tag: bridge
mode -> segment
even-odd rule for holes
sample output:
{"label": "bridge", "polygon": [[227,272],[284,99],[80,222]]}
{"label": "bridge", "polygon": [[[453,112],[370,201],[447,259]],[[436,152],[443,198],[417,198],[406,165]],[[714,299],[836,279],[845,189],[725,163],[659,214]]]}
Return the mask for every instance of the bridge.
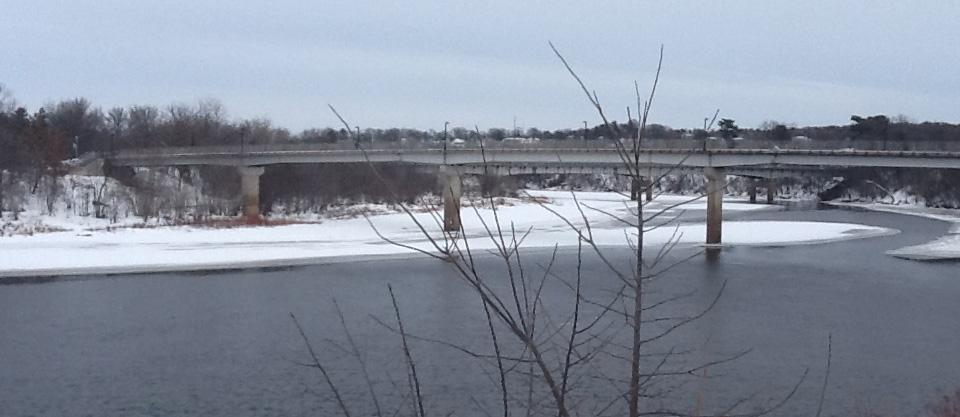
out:
{"label": "bridge", "polygon": [[[403,163],[435,168],[443,182],[444,228],[449,231],[460,230],[461,176],[465,174],[509,175],[567,173],[606,173],[628,175],[631,171],[643,173],[645,184],[633,181],[633,195],[637,196],[644,187],[648,198],[652,198],[652,179],[668,172],[697,172],[707,176],[707,244],[721,244],[722,196],[727,174],[767,179],[767,200],[772,204],[775,178],[803,175],[807,172],[857,167],[960,169],[960,152],[934,151],[886,151],[846,149],[641,149],[636,160],[625,162],[621,152],[614,147],[568,148],[521,147],[517,148],[444,148],[340,150],[300,144],[296,145],[271,145],[130,149],[115,152],[85,155],[75,168],[79,172],[100,174],[105,160],[112,166],[149,167],[209,165],[237,167],[240,174],[244,216],[259,216],[259,178],[267,165],[283,164],[374,163]],[[751,202],[756,200],[756,182],[750,189]]]}

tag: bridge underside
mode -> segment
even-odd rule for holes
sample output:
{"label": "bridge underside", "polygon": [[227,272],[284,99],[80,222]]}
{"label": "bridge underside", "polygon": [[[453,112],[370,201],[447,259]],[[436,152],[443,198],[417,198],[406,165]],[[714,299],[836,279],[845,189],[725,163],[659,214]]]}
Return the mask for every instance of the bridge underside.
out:
{"label": "bridge underside", "polygon": [[[722,201],[728,175],[747,177],[750,181],[748,192],[751,204],[757,202],[757,183],[763,180],[768,204],[774,204],[777,191],[777,178],[795,177],[809,174],[810,170],[773,165],[728,169],[708,167],[704,168],[652,165],[639,168],[641,176],[631,181],[631,199],[638,200],[641,193],[647,201],[652,201],[655,182],[664,176],[686,174],[705,175],[708,181],[707,188],[707,233],[706,244],[717,245],[722,242]],[[461,184],[461,175],[482,175],[501,176],[574,174],[635,176],[632,172],[624,167],[605,164],[580,165],[558,164],[489,164],[479,165],[446,166],[440,168],[440,176],[444,190],[444,226],[447,231],[460,230],[459,215]],[[420,165],[423,171],[437,171],[436,166]],[[456,207],[458,211],[449,211],[447,207]]]}
{"label": "bridge underside", "polygon": [[[720,244],[722,240],[722,200],[727,175],[738,175],[752,178],[749,193],[751,202],[756,202],[756,179],[766,179],[767,202],[772,204],[775,196],[775,178],[790,177],[802,174],[802,170],[788,167],[767,166],[731,169],[713,168],[673,167],[654,165],[640,168],[642,176],[632,182],[631,195],[634,200],[642,193],[646,194],[646,201],[653,200],[654,181],[666,175],[687,174],[703,174],[708,179],[707,194],[707,232],[706,243],[710,245]],[[522,165],[516,164],[492,164],[485,166],[471,165],[451,166],[420,165],[420,169],[438,173],[443,196],[443,227],[446,232],[459,232],[462,226],[461,219],[462,175],[489,175],[500,176],[570,174],[613,175],[631,176],[631,171],[621,167],[602,164],[563,165],[559,164]],[[260,218],[260,177],[266,169],[259,166],[237,166],[241,181],[242,216],[252,222]]]}
{"label": "bridge underside", "polygon": [[[110,166],[169,166],[202,165],[237,166],[241,174],[244,215],[251,218],[259,216],[259,178],[265,165],[319,163],[401,163],[418,165],[425,169],[440,171],[444,196],[444,228],[449,231],[460,230],[460,200],[462,175],[600,174],[628,176],[639,174],[642,180],[633,184],[634,195],[638,197],[643,189],[651,199],[653,182],[664,175],[677,174],[703,174],[708,178],[708,220],[707,243],[714,244],[721,242],[722,197],[726,176],[733,175],[752,178],[748,191],[751,201],[756,202],[757,181],[766,180],[767,203],[773,203],[777,178],[806,176],[813,172],[827,172],[855,167],[960,169],[960,154],[946,152],[827,150],[738,149],[730,150],[643,149],[639,159],[639,173],[626,169],[620,154],[610,148],[582,149],[490,149],[483,153],[476,149],[331,150],[317,149],[301,146],[288,149],[282,146],[252,146],[239,151],[234,147],[204,148],[169,148],[157,150],[120,151],[109,156]],[[86,155],[74,165],[75,172],[83,172],[103,161],[102,155]]]}
{"label": "bridge underside", "polygon": [[[503,176],[526,175],[582,174],[591,175],[613,175],[630,176],[632,172],[621,165],[599,164],[502,164],[490,164],[485,166],[481,165],[463,165],[456,167],[462,174]],[[788,166],[764,165],[762,166],[728,168],[724,171],[729,175],[741,176],[755,178],[789,178],[807,175],[811,172],[824,171],[820,169],[806,169]],[[700,167],[655,165],[641,165],[639,169],[641,176],[657,178],[667,175],[694,174],[699,175],[704,173],[704,168]],[[436,169],[428,165],[420,165],[425,169],[431,170]]]}

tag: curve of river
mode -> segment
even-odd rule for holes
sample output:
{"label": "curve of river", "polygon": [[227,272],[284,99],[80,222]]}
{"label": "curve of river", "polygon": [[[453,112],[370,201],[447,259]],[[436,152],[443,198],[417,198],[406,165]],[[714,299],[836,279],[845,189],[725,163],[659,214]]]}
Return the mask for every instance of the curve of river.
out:
{"label": "curve of river", "polygon": [[[370,409],[359,370],[349,355],[325,339],[344,340],[332,300],[336,298],[377,379],[376,388],[390,391],[390,380],[405,381],[396,337],[372,318],[392,319],[386,285],[393,284],[410,332],[479,347],[487,346],[487,329],[475,298],[444,263],[418,259],[342,263],[285,269],[193,274],[157,274],[57,279],[0,286],[0,414],[7,416],[83,415],[100,416],[181,416],[336,415],[333,399],[315,372],[298,364],[309,359],[288,314],[296,313],[350,402]],[[726,248],[715,262],[699,256],[679,266],[655,289],[674,294],[689,288],[700,290],[675,308],[693,310],[709,304],[722,282],[728,283],[718,303],[706,316],[676,335],[670,343],[696,347],[696,356],[707,360],[750,349],[749,355],[711,370],[711,376],[677,388],[671,400],[674,407],[691,412],[698,396],[705,411],[720,409],[727,400],[753,395],[760,406],[788,391],[807,368],[810,373],[795,395],[776,415],[814,414],[823,376],[827,337],[832,334],[832,365],[824,415],[847,415],[864,412],[914,416],[941,393],[960,387],[960,270],[956,263],[918,263],[884,255],[889,250],[930,241],[943,234],[948,226],[938,221],[895,214],[838,210],[803,210],[751,214],[748,219],[829,221],[859,223],[900,229],[898,235],[817,245],[771,248],[748,247]],[[431,409],[458,410],[458,416],[479,414],[472,404],[497,400],[482,393],[491,383],[475,362],[448,348],[421,342],[412,344]],[[611,281],[596,259],[586,259],[585,270],[590,289]],[[570,298],[567,290],[547,289],[543,301],[561,305]],[[562,250],[559,269],[569,271],[575,258],[570,248]],[[526,264],[547,263],[549,252],[527,252]],[[615,262],[628,262],[629,254],[624,250],[610,249]],[[400,401],[402,396],[383,395],[381,402]]]}

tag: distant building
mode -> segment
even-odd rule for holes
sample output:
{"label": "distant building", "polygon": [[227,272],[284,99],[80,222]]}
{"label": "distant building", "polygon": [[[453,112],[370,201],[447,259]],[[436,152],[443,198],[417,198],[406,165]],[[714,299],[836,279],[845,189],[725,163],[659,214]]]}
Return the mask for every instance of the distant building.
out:
{"label": "distant building", "polygon": [[513,137],[507,137],[503,139],[503,142],[509,143],[522,144],[533,144],[541,142],[540,138],[535,138]]}

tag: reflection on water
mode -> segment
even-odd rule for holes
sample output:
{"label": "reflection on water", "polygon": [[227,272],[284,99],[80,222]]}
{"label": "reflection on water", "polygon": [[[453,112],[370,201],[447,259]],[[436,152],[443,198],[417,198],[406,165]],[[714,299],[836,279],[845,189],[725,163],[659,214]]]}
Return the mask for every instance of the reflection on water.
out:
{"label": "reflection on water", "polygon": [[[331,299],[338,299],[352,333],[378,377],[375,387],[389,393],[393,383],[404,384],[405,372],[396,335],[372,318],[391,323],[392,310],[385,286],[392,283],[411,332],[424,337],[444,339],[480,350],[489,349],[489,331],[475,295],[441,262],[417,260],[337,264],[269,271],[100,277],[0,286],[0,405],[3,416],[52,415],[201,415],[226,416],[338,414],[334,401],[316,373],[300,364],[309,358],[288,317],[295,312],[349,401],[367,404],[366,388],[353,356],[325,340],[342,340],[342,329]],[[706,253],[678,266],[650,288],[652,298],[696,290],[663,314],[696,312],[708,305],[724,290],[711,312],[663,344],[694,349],[689,363],[707,361],[751,351],[730,365],[709,367],[706,379],[695,379],[673,393],[679,408],[689,411],[699,402],[705,410],[719,410],[732,399],[756,394],[755,404],[762,405],[790,390],[807,368],[810,376],[779,415],[812,414],[819,396],[827,334],[833,334],[833,364],[825,415],[848,415],[860,409],[891,415],[915,415],[939,393],[960,386],[960,366],[954,366],[960,346],[960,282],[955,265],[909,262],[885,256],[883,251],[931,240],[945,231],[946,225],[931,220],[881,213],[864,213],[842,210],[810,211],[793,208],[789,211],[749,214],[757,220],[817,220],[864,223],[901,229],[901,235],[820,245],[780,248],[732,247]],[[496,389],[474,361],[448,347],[422,342],[412,344],[430,406],[474,415],[473,401],[496,403]],[[585,292],[598,295],[616,283],[603,264],[593,257],[584,260]],[[543,289],[544,304],[560,318],[569,302],[571,292],[554,284]],[[550,261],[550,251],[525,252],[526,272],[533,274]],[[575,270],[575,252],[561,250],[557,268],[568,276]],[[629,264],[629,250],[608,250],[615,263]],[[603,396],[612,393],[606,384],[586,385]],[[385,403],[406,401],[403,393],[380,398]],[[606,364],[612,372],[623,371],[613,362]]]}

